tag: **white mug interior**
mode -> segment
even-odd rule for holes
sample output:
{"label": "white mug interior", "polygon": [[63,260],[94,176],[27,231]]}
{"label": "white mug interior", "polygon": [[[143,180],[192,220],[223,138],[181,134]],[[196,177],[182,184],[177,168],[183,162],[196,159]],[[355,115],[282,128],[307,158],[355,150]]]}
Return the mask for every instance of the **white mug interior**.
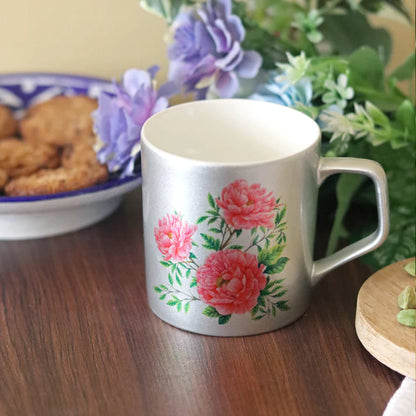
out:
{"label": "white mug interior", "polygon": [[211,163],[239,164],[256,163],[284,159],[298,154],[315,146],[320,139],[320,129],[316,122],[304,114],[296,110],[273,103],[243,99],[217,99],[215,100],[197,101],[173,106],[151,117],[145,124],[142,131],[142,139],[150,146],[164,152],[188,159]]}

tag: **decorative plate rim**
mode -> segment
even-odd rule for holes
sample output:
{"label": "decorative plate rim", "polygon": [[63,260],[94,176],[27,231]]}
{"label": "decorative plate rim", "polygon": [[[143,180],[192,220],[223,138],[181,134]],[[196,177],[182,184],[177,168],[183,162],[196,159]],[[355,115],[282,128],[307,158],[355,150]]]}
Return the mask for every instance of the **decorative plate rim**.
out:
{"label": "decorative plate rim", "polygon": [[50,194],[30,196],[15,196],[17,197],[0,196],[0,205],[4,203],[19,203],[32,202],[53,200],[74,197],[84,195],[89,195],[99,193],[126,184],[139,180],[138,186],[142,179],[140,174],[124,178],[116,178],[110,179],[105,182],[90,187],[72,191]]}
{"label": "decorative plate rim", "polygon": [[21,71],[23,72],[15,72],[0,73],[0,80],[9,78],[30,77],[42,77],[47,76],[59,78],[70,78],[81,79],[87,81],[98,81],[111,84],[112,80],[107,78],[87,75],[66,73],[50,72],[44,72],[40,71],[36,72],[27,72]]}

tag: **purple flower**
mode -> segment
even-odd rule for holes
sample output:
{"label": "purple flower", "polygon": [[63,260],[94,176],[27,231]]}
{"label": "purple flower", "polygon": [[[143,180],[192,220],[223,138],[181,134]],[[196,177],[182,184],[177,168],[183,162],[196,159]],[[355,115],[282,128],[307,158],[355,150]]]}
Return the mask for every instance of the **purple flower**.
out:
{"label": "purple flower", "polygon": [[224,98],[231,97],[237,92],[239,85],[238,77],[245,78],[255,78],[262,64],[262,56],[254,50],[244,51],[241,44],[245,37],[245,30],[239,17],[231,13],[232,0],[208,0],[189,12],[181,12],[173,23],[174,33],[174,39],[169,48],[168,54],[170,59],[169,78],[184,86],[186,92],[195,91],[198,98],[205,98],[210,88],[218,96]]}
{"label": "purple flower", "polygon": [[168,99],[175,91],[175,86],[171,83],[163,84],[157,92],[155,88],[155,83],[153,79],[159,68],[155,66],[146,71],[135,69],[131,69],[125,72],[121,85],[114,83],[115,97],[101,92],[98,101],[98,108],[93,114],[95,131],[97,135],[97,143],[95,147],[99,162],[107,165],[110,172],[121,172],[121,177],[132,175],[134,171],[135,162],[140,150],[141,129],[146,120],[152,115],[168,107]]}

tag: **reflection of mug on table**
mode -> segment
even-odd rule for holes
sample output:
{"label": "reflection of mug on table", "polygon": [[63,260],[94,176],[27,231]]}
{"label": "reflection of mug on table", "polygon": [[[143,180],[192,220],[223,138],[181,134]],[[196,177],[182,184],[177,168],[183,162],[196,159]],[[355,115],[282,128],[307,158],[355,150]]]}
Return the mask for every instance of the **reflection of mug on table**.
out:
{"label": "reflection of mug on table", "polygon": [[[146,122],[142,134],[143,207],[147,290],[150,307],[157,316],[171,324],[187,330],[203,334],[228,336],[256,334],[277,329],[294,321],[304,313],[309,303],[310,289],[328,271],[379,246],[388,234],[388,213],[386,179],[382,168],[374,161],[350,158],[319,158],[320,133],[318,124],[298,111],[270,103],[246,100],[209,100],[174,106],[154,116]],[[378,229],[369,236],[324,259],[312,261],[318,188],[328,175],[340,172],[359,173],[371,177],[376,187],[379,221]]]}

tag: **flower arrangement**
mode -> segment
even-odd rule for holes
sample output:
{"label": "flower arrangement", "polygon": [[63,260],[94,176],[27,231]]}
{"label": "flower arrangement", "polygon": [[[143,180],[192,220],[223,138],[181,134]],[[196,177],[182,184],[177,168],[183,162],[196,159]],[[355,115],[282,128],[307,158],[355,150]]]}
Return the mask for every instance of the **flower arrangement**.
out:
{"label": "flower arrangement", "polygon": [[[400,81],[413,80],[415,64],[414,53],[396,69],[387,74],[386,68],[391,52],[391,40],[387,30],[372,27],[367,16],[387,7],[409,19],[401,0],[308,0],[300,1],[278,0],[204,0],[140,0],[142,6],[166,19],[169,25],[170,39],[168,47],[169,67],[169,82],[156,91],[154,80],[155,68],[146,71],[132,70],[126,72],[121,83],[116,85],[117,94],[113,97],[104,94],[100,97],[95,126],[99,141],[97,148],[99,160],[108,164],[110,171],[128,175],[136,171],[140,145],[140,130],[145,120],[168,105],[167,98],[179,91],[193,93],[196,99],[235,97],[270,101],[297,109],[316,120],[323,131],[322,153],[327,156],[348,156],[369,158],[381,162],[389,181],[391,215],[391,233],[384,245],[366,257],[367,261],[376,268],[413,255],[415,251],[416,195],[415,166],[415,114],[414,97],[398,87]],[[353,199],[363,206],[374,206],[375,202],[370,188],[362,176],[342,174],[327,194],[337,197],[337,207],[327,253],[334,252],[340,237],[359,238],[369,231],[362,223],[346,231],[344,221]],[[224,211],[223,220],[234,229],[245,230],[244,214],[227,217],[227,205],[233,201],[233,188],[229,187],[216,203]],[[178,237],[183,245],[172,258],[180,261],[181,253],[187,252],[194,228],[186,227]],[[178,214],[171,214],[158,226],[160,230],[181,221]],[[260,209],[258,216],[267,228],[271,219]],[[250,186],[246,192],[256,192]]]}

